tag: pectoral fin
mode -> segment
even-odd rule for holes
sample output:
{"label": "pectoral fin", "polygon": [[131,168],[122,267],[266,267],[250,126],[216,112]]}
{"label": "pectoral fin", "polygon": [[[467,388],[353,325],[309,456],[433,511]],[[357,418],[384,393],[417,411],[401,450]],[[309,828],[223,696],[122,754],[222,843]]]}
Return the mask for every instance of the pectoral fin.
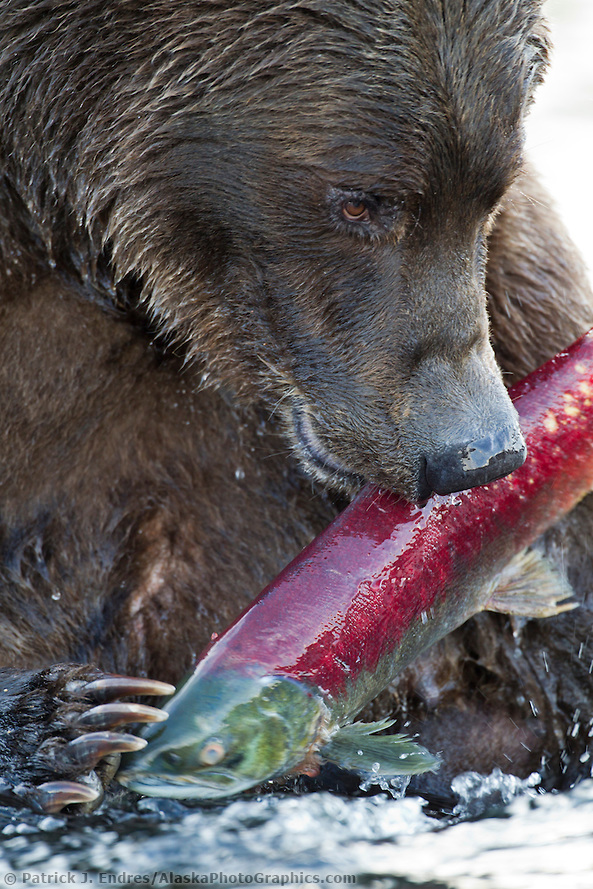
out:
{"label": "pectoral fin", "polygon": [[385,719],[375,723],[356,723],[340,728],[321,749],[318,753],[325,759],[343,768],[359,772],[381,775],[387,778],[399,775],[409,775],[437,769],[440,763],[439,759],[431,754],[427,750],[405,736],[400,734],[373,736],[378,732],[393,725],[393,720]]}
{"label": "pectoral fin", "polygon": [[569,600],[573,592],[567,580],[539,552],[532,550],[525,550],[515,557],[499,575],[493,585],[493,591],[485,606],[486,610],[537,618],[553,616],[578,607],[578,603]]}

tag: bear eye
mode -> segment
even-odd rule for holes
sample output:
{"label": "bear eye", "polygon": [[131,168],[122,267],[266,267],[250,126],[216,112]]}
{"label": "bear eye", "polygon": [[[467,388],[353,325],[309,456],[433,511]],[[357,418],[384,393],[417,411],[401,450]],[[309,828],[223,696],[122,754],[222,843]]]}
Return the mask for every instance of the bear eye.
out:
{"label": "bear eye", "polygon": [[347,200],[342,205],[342,214],[347,221],[364,222],[370,221],[370,214],[367,206],[363,201]]}

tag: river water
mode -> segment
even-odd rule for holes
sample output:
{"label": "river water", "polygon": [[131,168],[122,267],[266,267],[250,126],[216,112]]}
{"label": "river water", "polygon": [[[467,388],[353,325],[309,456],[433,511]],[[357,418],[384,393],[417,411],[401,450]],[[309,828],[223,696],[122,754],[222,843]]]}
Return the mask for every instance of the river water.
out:
{"label": "river water", "polygon": [[[488,778],[466,775],[456,781],[460,804],[446,819],[427,815],[422,799],[387,794],[350,798],[326,792],[272,795],[234,800],[223,807],[188,807],[176,801],[114,798],[95,815],[80,818],[46,817],[0,808],[0,885],[178,885],[246,886],[323,884],[364,886],[391,889],[593,889],[593,780],[587,780],[563,794],[539,794],[536,779],[524,783],[495,773]],[[528,145],[574,237],[593,269],[593,176],[589,175],[593,154],[593,0],[547,0],[556,46],[552,71],[540,94],[528,132]]]}
{"label": "river water", "polygon": [[461,799],[453,815],[443,821],[427,815],[419,798],[393,798],[389,793],[357,798],[342,797],[328,792],[274,795],[232,801],[223,806],[191,808],[172,800],[143,799],[134,804],[113,801],[97,815],[71,819],[17,814],[12,810],[0,810],[0,828],[3,837],[0,855],[0,882],[30,885],[69,880],[76,885],[137,885],[144,881],[160,887],[179,884],[233,886],[329,884],[404,889],[593,889],[593,780],[587,780],[563,794],[538,794],[535,778],[524,783],[499,773],[486,778],[470,774],[458,778],[455,788]]}

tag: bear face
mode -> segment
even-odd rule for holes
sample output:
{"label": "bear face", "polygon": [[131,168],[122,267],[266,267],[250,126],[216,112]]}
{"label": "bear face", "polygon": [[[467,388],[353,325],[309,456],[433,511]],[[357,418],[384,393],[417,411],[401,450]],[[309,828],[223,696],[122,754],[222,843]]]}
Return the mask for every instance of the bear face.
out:
{"label": "bear face", "polygon": [[[81,109],[62,90],[51,104],[44,99],[34,143],[22,132],[21,155],[28,141],[31,158],[42,154],[52,182],[31,181],[40,220],[62,202],[73,229],[67,248],[77,266],[90,250],[93,269],[98,246],[108,250],[116,279],[141,281],[141,298],[160,327],[185,344],[190,356],[207,361],[209,378],[279,405],[289,438],[307,470],[322,481],[352,491],[364,478],[415,499],[473,486],[510,472],[524,460],[524,445],[489,344],[485,289],[486,239],[498,203],[520,168],[523,114],[547,56],[537,2],[525,0],[509,13],[507,4],[417,2],[343,6],[306,1],[277,8],[261,2],[216,8],[216,42],[209,43],[211,5],[198,5],[190,21],[181,24],[164,9],[154,10],[154,45],[143,47],[135,20],[113,19],[94,8],[102,46],[79,46],[79,56],[56,58],[55,35],[44,31],[43,14],[37,14],[38,65],[46,59],[86,97]],[[108,75],[99,75],[116,46],[120,80],[114,105]],[[64,28],[74,29],[79,12],[64,13]],[[55,123],[69,111],[73,114],[63,135]],[[21,82],[13,74],[16,104]]]}

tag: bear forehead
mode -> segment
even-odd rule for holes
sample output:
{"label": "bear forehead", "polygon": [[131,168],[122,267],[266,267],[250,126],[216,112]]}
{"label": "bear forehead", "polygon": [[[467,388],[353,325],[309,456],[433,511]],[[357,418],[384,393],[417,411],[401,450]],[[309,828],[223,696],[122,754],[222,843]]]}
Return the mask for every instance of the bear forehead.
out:
{"label": "bear forehead", "polygon": [[[393,103],[405,110],[406,98],[416,103],[419,96],[431,112],[446,99],[496,93],[498,109],[507,104],[510,115],[541,74],[547,58],[547,40],[536,0],[488,0],[392,0],[388,2],[321,2],[317,0],[271,4],[251,2],[221,5],[215,27],[206,31],[198,13],[192,33],[196,51],[187,80],[198,80],[205,91],[203,98],[220,106],[228,92],[235,102],[243,96],[254,113],[282,94],[348,106],[354,92],[359,102],[367,97],[369,105],[380,118],[383,102],[393,118]],[[304,111],[295,105],[289,111]],[[169,76],[171,59],[167,57]]]}
{"label": "bear forehead", "polygon": [[[221,122],[243,104],[248,111],[250,138],[272,137],[284,155],[334,174],[334,183],[352,175],[362,189],[374,185],[398,198],[403,190],[423,194],[427,184],[438,187],[439,178],[450,182],[452,168],[462,169],[478,182],[493,182],[493,190],[503,193],[520,162],[522,116],[547,62],[547,38],[539,14],[539,3],[531,0],[509,4],[507,0],[394,0],[387,2],[342,3],[306,0],[289,4],[243,3],[226,10],[218,21],[216,51],[205,49],[198,64],[202,109],[209,108]],[[393,182],[394,167],[405,181]]]}

